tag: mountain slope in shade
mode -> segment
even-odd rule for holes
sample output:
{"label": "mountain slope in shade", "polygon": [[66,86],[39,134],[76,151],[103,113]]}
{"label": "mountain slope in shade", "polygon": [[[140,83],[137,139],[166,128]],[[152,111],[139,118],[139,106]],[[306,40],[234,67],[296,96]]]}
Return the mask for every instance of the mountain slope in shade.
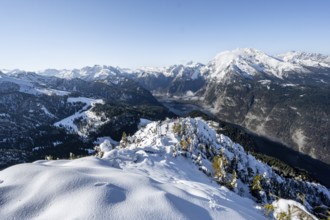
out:
{"label": "mountain slope in shade", "polygon": [[198,67],[195,71],[200,73],[196,80],[177,76],[175,79],[161,74],[155,75],[147,71],[135,78],[141,85],[160,97],[168,97],[179,102],[188,102],[202,106],[213,113],[222,120],[243,126],[253,132],[286,145],[294,150],[326,163],[329,164],[330,153],[329,148],[330,144],[329,133],[329,101],[330,69],[328,65],[330,57],[325,55],[299,52],[292,52],[278,56],[272,56],[255,49],[244,48],[219,53],[214,59],[204,66]]}
{"label": "mountain slope in shade", "polygon": [[[173,115],[154,98],[150,92],[131,79],[122,76],[118,77],[108,78],[96,82],[79,79],[65,79],[48,76],[44,76],[28,72],[13,72],[4,74],[0,71],[0,169],[10,165],[44,158],[51,150],[54,157],[67,157],[70,152],[81,155],[86,155],[86,151],[82,149],[87,147],[98,136],[110,136],[115,139],[120,139],[124,129],[128,133],[136,131],[140,116],[155,120]],[[81,137],[85,138],[83,145]]]}

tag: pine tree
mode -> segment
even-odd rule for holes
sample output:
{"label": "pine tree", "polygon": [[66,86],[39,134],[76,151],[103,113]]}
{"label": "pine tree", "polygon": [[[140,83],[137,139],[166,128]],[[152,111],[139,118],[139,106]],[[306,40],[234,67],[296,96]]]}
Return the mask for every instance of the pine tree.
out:
{"label": "pine tree", "polygon": [[306,195],[303,193],[299,193],[299,191],[297,195],[303,205],[305,205],[305,203]]}
{"label": "pine tree", "polygon": [[69,158],[71,160],[76,159],[75,153],[74,155],[72,152],[71,153],[70,151]]}
{"label": "pine tree", "polygon": [[225,184],[226,183],[225,178],[226,180],[226,174],[224,166],[225,165],[224,161],[225,161],[223,156],[222,155],[218,155],[214,157],[212,162],[212,166],[214,170],[215,176],[221,184]]}
{"label": "pine tree", "polygon": [[233,190],[237,187],[237,174],[235,170],[233,170],[232,174],[232,178],[230,184],[229,183],[229,188]]}
{"label": "pine tree", "polygon": [[120,142],[120,146],[123,148],[125,148],[127,143],[127,136],[126,132],[123,132],[122,134],[122,138]]}
{"label": "pine tree", "polygon": [[221,159],[219,155],[218,155],[214,157],[212,161],[212,166],[214,171],[215,177],[221,176],[220,175],[220,161]]}
{"label": "pine tree", "polygon": [[266,217],[268,217],[270,213],[274,211],[274,206],[271,204],[268,204],[264,205],[265,212],[264,210],[264,212]]}
{"label": "pine tree", "polygon": [[173,134],[174,133],[176,133],[176,126],[177,128],[176,123],[174,123],[172,127]]}
{"label": "pine tree", "polygon": [[253,190],[258,190],[258,191],[262,190],[262,188],[260,183],[261,179],[262,178],[260,174],[258,174],[254,177],[251,188]]}
{"label": "pine tree", "polygon": [[180,142],[181,148],[183,151],[187,151],[187,143],[184,139],[183,137]]}
{"label": "pine tree", "polygon": [[256,199],[257,197],[257,201],[260,202],[261,202],[262,197],[261,199],[260,191],[263,190],[261,186],[260,180],[261,182],[262,176],[259,174],[257,174],[253,179],[252,183],[250,187],[251,193]]}
{"label": "pine tree", "polygon": [[51,155],[46,155],[45,158],[45,160],[53,160],[53,156]]}
{"label": "pine tree", "polygon": [[191,139],[189,135],[187,139],[187,144],[190,145],[191,145]]}
{"label": "pine tree", "polygon": [[122,139],[125,143],[127,140],[127,136],[126,132],[123,132],[122,135]]}

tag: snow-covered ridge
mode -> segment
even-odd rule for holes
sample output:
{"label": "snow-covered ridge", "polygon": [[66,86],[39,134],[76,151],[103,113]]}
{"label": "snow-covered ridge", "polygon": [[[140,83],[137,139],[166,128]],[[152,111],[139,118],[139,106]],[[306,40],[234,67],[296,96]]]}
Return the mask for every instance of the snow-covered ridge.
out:
{"label": "snow-covered ridge", "polygon": [[138,77],[143,77],[146,75],[152,75],[158,77],[156,76],[162,75],[166,77],[176,78],[197,79],[200,75],[201,77],[200,70],[204,65],[200,63],[196,63],[191,61],[186,64],[174,65],[169,66],[165,67],[143,67],[139,68],[136,70]]}
{"label": "snow-covered ridge", "polygon": [[[241,76],[250,78],[259,75],[265,74],[272,77],[283,79],[291,74],[311,73],[306,67],[321,67],[330,68],[330,57],[319,54],[311,54],[300,52],[290,52],[282,55],[276,56],[269,55],[259,50],[248,48],[241,48],[230,51],[225,51],[218,54],[206,65],[199,63],[190,62],[186,64],[174,65],[163,67],[142,67],[135,70],[123,69],[117,67],[103,66],[85,67],[81,69],[57,71],[59,72],[55,75],[63,78],[74,78],[76,77],[86,79],[103,79],[109,76],[121,76],[143,78],[150,76],[155,77],[163,77],[188,80],[193,80],[202,77],[210,80],[214,79],[221,82],[231,71]],[[39,73],[47,75],[47,71]]]}
{"label": "snow-covered ridge", "polygon": [[[140,129],[134,136],[128,137],[126,143],[121,142],[121,146],[126,148],[118,148],[105,153],[103,158],[111,161],[113,166],[123,168],[138,161],[148,164],[154,163],[149,161],[150,154],[163,156],[167,158],[176,157],[183,157],[207,176],[213,176],[216,174],[211,163],[212,158],[217,155],[223,155],[224,161],[223,174],[218,180],[223,185],[232,185],[232,190],[243,197],[254,198],[250,193],[251,189],[249,188],[255,180],[256,176],[260,175],[262,188],[258,199],[264,203],[272,203],[280,196],[297,200],[297,195],[305,195],[304,204],[310,211],[315,205],[326,204],[330,205],[330,193],[328,189],[321,185],[300,180],[287,179],[279,175],[269,166],[261,162],[249,154],[245,152],[243,147],[233,142],[226,136],[217,134],[211,127],[213,122],[207,123],[201,119],[197,119],[185,118],[187,119],[168,120],[164,122],[157,122],[148,124],[144,129]],[[232,170],[235,170],[237,179],[233,185],[233,175]],[[181,173],[178,168],[176,172]]]}
{"label": "snow-covered ridge", "polygon": [[11,83],[17,86],[18,86],[18,91],[24,93],[35,95],[46,95],[50,96],[52,95],[63,96],[68,95],[71,93],[70,92],[59,90],[47,88],[41,83],[38,83],[38,79],[33,77],[29,78],[29,76],[24,74],[26,74],[27,73],[17,72],[9,74],[10,73],[2,74],[0,72],[0,83]]}
{"label": "snow-covered ridge", "polygon": [[[101,117],[96,115],[93,111],[93,107],[97,104],[104,104],[104,101],[101,99],[95,99],[83,97],[69,97],[66,102],[73,103],[80,102],[85,104],[83,108],[78,111],[74,114],[55,123],[54,122],[54,126],[61,127],[65,128],[68,132],[75,133],[83,137],[84,137],[90,132],[92,128],[96,128],[107,122],[107,120],[102,120]],[[74,123],[74,122],[79,119],[84,121],[86,125],[84,127],[80,128]]]}
{"label": "snow-covered ridge", "polygon": [[279,59],[279,57],[271,56],[261,51],[249,48],[244,48],[231,51],[226,51],[218,54],[208,65],[212,71],[209,77],[213,78],[220,79],[224,78],[229,71],[233,71],[238,73],[244,77],[252,77],[258,74],[263,73],[267,74],[267,75],[282,79],[285,77],[288,72],[293,72],[297,73],[308,72],[308,70],[301,66],[297,64]]}
{"label": "snow-covered ridge", "polygon": [[278,57],[282,59],[283,61],[301,65],[305,66],[320,67],[325,67],[330,68],[330,56],[326,56],[318,53],[308,53],[304,52],[290,51],[290,52],[283,54],[279,55]]}
{"label": "snow-covered ridge", "polygon": [[91,67],[87,66],[80,69],[71,69],[73,70],[67,69],[60,70],[52,69],[48,69],[41,71],[36,72],[41,75],[50,76],[55,76],[61,78],[71,79],[75,78],[79,78],[87,80],[92,80],[96,79],[101,80],[106,78],[110,76],[118,76],[123,74],[125,70],[119,69],[121,68],[116,67],[101,65],[95,65]]}
{"label": "snow-covered ridge", "polygon": [[[162,67],[142,67],[135,70],[131,69],[103,65],[87,66],[80,69],[62,69],[64,70],[48,69],[36,72],[45,76],[53,76],[70,79],[75,78],[79,78],[87,80],[104,80],[109,78],[128,77],[145,77],[149,76],[156,77],[162,76],[172,78],[182,78],[188,80],[200,77],[211,79],[222,80],[229,72],[233,72],[244,77],[252,77],[258,74],[266,74],[270,76],[282,79],[291,74],[310,73],[306,67],[313,67],[330,68],[330,56],[320,54],[300,52],[290,52],[280,55],[269,55],[259,50],[248,48],[240,48],[230,51],[225,51],[218,54],[209,62],[205,65],[200,63],[189,62],[186,64],[174,65]],[[17,70],[3,70],[4,73],[12,75],[25,71]]]}
{"label": "snow-covered ridge", "polygon": [[[241,181],[244,176],[250,181],[249,173],[245,170],[250,168],[254,174],[258,172],[270,180],[275,180],[280,183],[286,180],[275,174],[271,168],[245,153],[241,146],[232,142],[229,138],[218,134],[204,120],[187,118],[183,119],[167,120],[163,122],[153,122],[146,125],[135,134],[122,140],[119,146],[110,146],[110,141],[106,140],[99,145],[103,152],[102,159],[95,157],[87,157],[74,160],[40,161],[30,164],[21,164],[0,171],[0,216],[6,219],[18,218],[23,219],[46,219],[50,218],[63,219],[106,219],[110,217],[114,219],[235,219],[266,219],[263,208],[252,200],[248,188],[248,183]],[[237,182],[231,192],[226,187],[218,185],[213,177],[214,172],[210,160],[210,154],[222,154],[230,163],[235,157],[237,161]],[[301,205],[294,201],[281,200],[273,204],[274,210],[273,214],[277,214],[286,210],[283,204],[289,204],[293,207],[301,208],[303,213],[311,218],[316,219]],[[305,187],[310,189],[317,188],[329,197],[329,191],[320,185],[307,183]],[[311,195],[306,193],[306,203]],[[227,178],[233,178],[229,172]],[[292,186],[291,191],[296,190]]]}

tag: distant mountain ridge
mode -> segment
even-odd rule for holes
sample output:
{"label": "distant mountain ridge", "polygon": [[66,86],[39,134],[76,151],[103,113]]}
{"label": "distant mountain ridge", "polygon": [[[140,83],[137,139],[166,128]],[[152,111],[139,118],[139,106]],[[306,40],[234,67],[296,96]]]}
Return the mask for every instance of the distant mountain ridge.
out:
{"label": "distant mountain ridge", "polygon": [[[315,53],[311,53],[291,51],[286,53],[275,56],[269,55],[259,50],[248,48],[240,48],[230,51],[225,51],[218,54],[209,62],[205,64],[190,62],[186,64],[174,65],[166,67],[142,67],[135,70],[131,69],[124,69],[119,67],[100,65],[96,65],[91,67],[87,66],[80,69],[65,69],[61,70],[53,69],[49,69],[35,72],[41,75],[52,76],[63,78],[100,79],[113,75],[119,76],[120,75],[136,77],[141,77],[146,74],[151,75],[163,75],[166,77],[190,77],[190,79],[195,79],[202,75],[203,78],[222,79],[231,69],[242,74],[242,76],[254,76],[262,71],[272,77],[283,79],[289,73],[310,73],[311,71],[305,67],[309,67],[330,68],[330,56]],[[8,74],[20,72],[20,70],[8,70],[2,71]],[[195,71],[189,73],[188,69],[195,70]]]}

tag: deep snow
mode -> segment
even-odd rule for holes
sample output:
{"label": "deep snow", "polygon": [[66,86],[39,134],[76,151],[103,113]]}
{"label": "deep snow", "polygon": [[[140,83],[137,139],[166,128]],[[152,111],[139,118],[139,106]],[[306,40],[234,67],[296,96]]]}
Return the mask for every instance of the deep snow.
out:
{"label": "deep snow", "polygon": [[[228,144],[238,152],[242,151],[240,146],[231,142],[226,136],[218,136],[203,120],[189,118],[150,123],[143,119],[143,127],[133,137],[126,137],[132,142],[124,148],[117,147],[113,150],[110,144],[117,144],[107,138],[99,139],[99,148],[103,151],[103,158],[93,156],[72,160],[37,161],[33,163],[23,164],[10,167],[0,172],[0,219],[250,219],[265,219],[264,210],[251,199],[242,197],[215,182],[213,178],[201,172],[199,165],[203,164],[204,170],[212,173],[210,162],[201,158],[198,163],[194,163],[191,157],[179,156],[175,149],[179,141],[177,136],[170,127],[179,122],[196,125],[187,129],[193,129],[199,137],[209,140],[217,138],[220,144]],[[267,176],[272,171],[249,155],[246,159]],[[301,207],[296,201],[281,200],[273,206],[280,208],[275,210],[274,214],[285,211],[286,204],[291,204]],[[197,151],[192,149],[192,153]],[[225,153],[230,155],[230,151]]]}

